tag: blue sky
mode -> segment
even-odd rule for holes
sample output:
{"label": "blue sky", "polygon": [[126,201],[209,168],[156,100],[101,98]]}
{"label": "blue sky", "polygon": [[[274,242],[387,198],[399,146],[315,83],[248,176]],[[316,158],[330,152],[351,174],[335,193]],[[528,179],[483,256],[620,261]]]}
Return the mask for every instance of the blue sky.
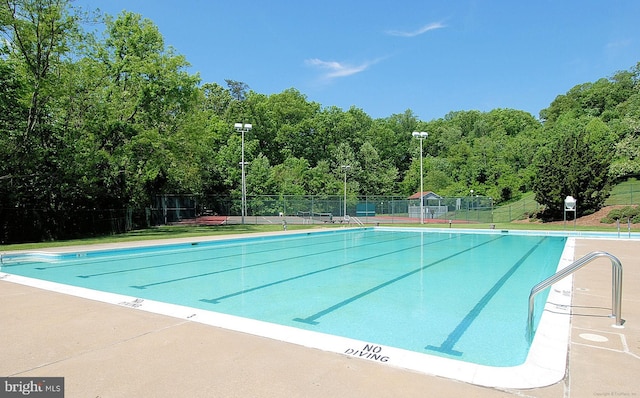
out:
{"label": "blue sky", "polygon": [[241,0],[76,0],[73,5],[102,11],[115,16],[125,9],[150,19],[158,26],[167,46],[171,46],[191,64],[190,72],[199,74],[203,82],[223,83],[228,79],[244,82],[255,92],[270,95],[292,87],[324,107],[337,106],[345,110],[355,105],[374,118],[384,118],[410,109],[423,121],[444,117],[449,111],[466,110],[488,111],[495,108],[510,108],[524,110],[536,116],[558,96],[576,85],[611,76],[617,71],[630,69],[640,61],[640,0],[555,0],[515,1],[355,0],[298,1],[292,0],[251,1]]}

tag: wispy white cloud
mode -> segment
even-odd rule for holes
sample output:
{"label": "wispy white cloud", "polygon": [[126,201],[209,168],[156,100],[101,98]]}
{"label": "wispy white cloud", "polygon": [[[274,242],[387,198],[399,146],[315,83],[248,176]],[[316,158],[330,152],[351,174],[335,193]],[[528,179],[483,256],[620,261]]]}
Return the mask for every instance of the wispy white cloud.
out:
{"label": "wispy white cloud", "polygon": [[632,43],[633,42],[629,39],[624,39],[620,40],[607,43],[607,48],[612,49],[622,48],[629,47]]}
{"label": "wispy white cloud", "polygon": [[435,22],[430,24],[425,25],[418,29],[414,31],[406,31],[390,30],[386,31],[386,33],[393,36],[406,37],[414,37],[425,33],[429,31],[444,28],[447,26],[440,22]]}
{"label": "wispy white cloud", "polygon": [[319,68],[324,70],[327,72],[322,76],[327,79],[331,79],[353,75],[364,71],[374,64],[379,61],[366,62],[358,65],[353,65],[332,61],[324,61],[316,58],[304,60],[307,65]]}

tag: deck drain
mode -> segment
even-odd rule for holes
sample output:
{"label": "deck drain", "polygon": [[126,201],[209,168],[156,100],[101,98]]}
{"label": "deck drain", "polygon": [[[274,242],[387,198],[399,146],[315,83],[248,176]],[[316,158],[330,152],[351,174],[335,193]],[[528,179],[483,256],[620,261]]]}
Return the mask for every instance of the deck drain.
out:
{"label": "deck drain", "polygon": [[605,342],[609,339],[605,337],[600,335],[588,333],[583,333],[578,336],[584,339],[595,342]]}

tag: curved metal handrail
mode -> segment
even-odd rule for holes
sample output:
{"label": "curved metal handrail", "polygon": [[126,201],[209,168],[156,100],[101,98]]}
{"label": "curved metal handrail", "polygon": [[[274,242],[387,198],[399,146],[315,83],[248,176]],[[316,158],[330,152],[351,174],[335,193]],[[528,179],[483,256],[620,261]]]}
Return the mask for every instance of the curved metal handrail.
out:
{"label": "curved metal handrail", "polygon": [[548,278],[535,285],[532,289],[529,296],[529,302],[527,328],[527,335],[530,341],[533,337],[533,323],[534,297],[541,291],[578,270],[590,262],[601,257],[606,257],[610,258],[612,266],[612,317],[616,317],[616,325],[621,327],[624,322],[621,317],[622,276],[622,265],[618,258],[607,252],[601,251],[594,251],[584,256]]}

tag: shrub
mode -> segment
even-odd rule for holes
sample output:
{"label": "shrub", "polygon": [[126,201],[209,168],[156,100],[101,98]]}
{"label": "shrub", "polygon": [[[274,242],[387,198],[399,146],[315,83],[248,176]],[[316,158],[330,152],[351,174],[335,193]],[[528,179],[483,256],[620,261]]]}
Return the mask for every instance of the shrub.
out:
{"label": "shrub", "polygon": [[605,218],[601,219],[601,223],[606,223],[610,224],[616,222],[616,220],[621,220],[625,221],[630,218],[633,223],[640,222],[640,207],[636,206],[627,206],[625,207],[611,210]]}

